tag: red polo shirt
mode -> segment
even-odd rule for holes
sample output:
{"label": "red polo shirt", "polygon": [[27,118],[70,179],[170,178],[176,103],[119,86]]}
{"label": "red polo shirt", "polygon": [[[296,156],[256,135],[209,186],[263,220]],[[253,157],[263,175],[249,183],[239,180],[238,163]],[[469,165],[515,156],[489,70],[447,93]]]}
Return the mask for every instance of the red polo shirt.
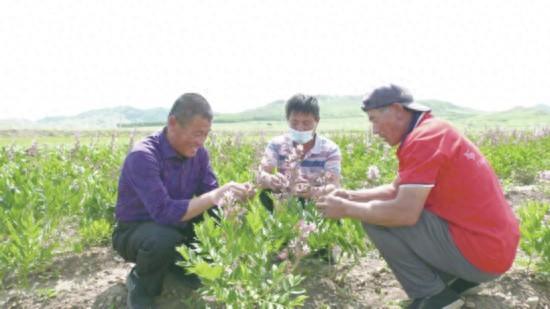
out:
{"label": "red polo shirt", "polygon": [[514,260],[519,239],[519,228],[517,220],[511,208],[506,201],[497,177],[487,161],[474,144],[446,122],[433,118],[430,113],[422,115],[417,125],[401,144],[397,151],[399,162],[399,185],[411,184],[434,185],[425,204],[425,209],[446,220],[454,242],[464,257],[482,271],[493,273],[502,273],[510,268]]}

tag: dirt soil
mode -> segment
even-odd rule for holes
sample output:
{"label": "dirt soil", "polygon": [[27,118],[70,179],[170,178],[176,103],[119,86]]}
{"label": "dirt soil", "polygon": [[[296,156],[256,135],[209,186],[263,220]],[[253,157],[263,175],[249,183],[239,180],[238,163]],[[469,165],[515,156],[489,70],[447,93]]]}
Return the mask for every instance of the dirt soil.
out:
{"label": "dirt soil", "polygon": [[[81,254],[70,254],[58,257],[52,268],[30,279],[30,284],[26,288],[6,281],[0,292],[0,308],[125,308],[127,291],[125,285],[125,277],[133,265],[125,262],[109,247],[92,248]],[[378,255],[377,251],[373,249],[367,256],[360,258],[356,264],[348,259],[332,265],[316,260],[305,260],[302,267],[305,277],[304,286],[309,297],[304,308],[400,308],[405,305],[406,295],[383,260]],[[495,281],[481,285],[482,289],[476,295],[465,296],[465,308],[541,308],[550,309],[550,279],[540,277],[525,266],[523,252],[518,252],[518,257],[512,269]],[[185,286],[170,275],[166,277],[163,294],[156,299],[157,308],[190,308],[204,306],[204,302],[197,301],[201,297],[197,292]],[[508,189],[507,198],[515,209],[521,201],[528,199],[544,200],[550,203],[550,196],[542,194],[536,189],[523,187]]]}

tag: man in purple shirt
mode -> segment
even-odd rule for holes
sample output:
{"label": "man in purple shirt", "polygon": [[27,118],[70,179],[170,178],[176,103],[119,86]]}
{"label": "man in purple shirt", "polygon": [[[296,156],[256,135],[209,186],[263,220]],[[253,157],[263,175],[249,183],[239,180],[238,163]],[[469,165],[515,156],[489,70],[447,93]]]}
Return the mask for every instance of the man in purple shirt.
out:
{"label": "man in purple shirt", "polygon": [[128,296],[127,303],[129,308],[152,308],[154,296],[161,294],[164,275],[169,271],[182,271],[174,264],[178,257],[175,247],[182,244],[188,244],[194,239],[193,223],[202,220],[202,213],[219,203],[226,192],[232,192],[239,199],[246,199],[253,193],[248,184],[229,183],[219,187],[209,162],[208,152],[203,146],[211,127],[213,114],[208,102],[200,94],[188,93],[181,96],[174,104],[168,117],[167,125],[163,130],[151,135],[135,145],[126,158],[120,175],[116,211],[117,224],[113,233],[113,247],[124,259],[136,263],[127,278]]}

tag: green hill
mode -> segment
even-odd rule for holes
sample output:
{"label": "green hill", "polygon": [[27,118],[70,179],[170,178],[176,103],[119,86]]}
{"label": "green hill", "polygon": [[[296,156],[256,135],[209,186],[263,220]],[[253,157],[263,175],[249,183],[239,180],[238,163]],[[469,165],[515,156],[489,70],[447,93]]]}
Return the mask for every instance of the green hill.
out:
{"label": "green hill", "polygon": [[279,100],[257,108],[252,109],[237,113],[230,113],[222,114],[216,113],[214,117],[214,122],[227,123],[247,121],[280,121],[284,120],[284,101]]}
{"label": "green hill", "polygon": [[527,108],[525,107],[517,107],[506,111],[488,114],[478,115],[465,119],[465,125],[471,125],[478,126],[481,124],[488,127],[493,127],[498,126],[502,127],[519,128],[534,126],[550,126],[550,106],[542,104]]}
{"label": "green hill", "polygon": [[[364,112],[360,109],[361,105],[361,96],[317,96],[319,101],[320,109],[321,119],[340,118],[359,118],[363,117]],[[219,114],[215,116],[215,122],[221,123],[251,121],[285,121],[284,101],[280,100],[271,103],[261,107],[238,113],[224,114]],[[436,100],[424,100],[419,102],[432,108],[433,112],[443,118],[450,120],[463,119],[484,113],[476,110],[461,107],[447,102]]]}
{"label": "green hill", "polygon": [[57,128],[114,128],[121,124],[154,124],[165,121],[169,110],[166,108],[140,109],[128,106],[120,106],[118,107],[93,110],[81,113],[75,116],[67,117],[47,117],[39,120],[35,123],[38,127]]}
{"label": "green hill", "polygon": [[[38,128],[59,129],[110,129],[118,127],[141,127],[146,126],[159,127],[165,123],[169,108],[139,109],[127,106],[118,107],[93,110],[69,117],[49,117],[33,122],[22,119],[13,120],[5,119],[0,121],[0,129],[34,129]],[[433,112],[436,116],[449,121],[460,127],[477,128],[489,127],[522,128],[546,126],[550,126],[550,106],[541,104],[533,107],[519,107],[500,112],[484,112],[468,108],[461,107],[448,102],[437,100],[421,100],[418,102],[431,107]],[[214,130],[280,130],[286,128],[284,105],[284,101],[278,100],[260,107],[237,113],[216,113],[214,119]],[[318,95],[321,112],[321,130],[350,129],[365,129],[367,124],[365,113],[361,111],[361,96],[336,96]]]}
{"label": "green hill", "polygon": [[[469,108],[465,108],[451,103],[439,100],[419,100],[418,102],[431,107],[432,113],[438,117],[449,121],[460,128],[479,129],[487,127],[500,127],[514,129],[546,126],[550,126],[550,105],[539,105],[532,107],[520,107],[502,112],[485,112]],[[318,96],[321,116],[320,129],[325,130],[351,129],[362,130],[369,127],[364,113],[360,108],[361,104],[361,96]],[[284,130],[286,127],[284,105],[284,101],[277,101],[258,108],[239,113],[225,114],[216,115],[214,121],[214,128],[218,130],[249,130],[253,129],[266,130]]]}

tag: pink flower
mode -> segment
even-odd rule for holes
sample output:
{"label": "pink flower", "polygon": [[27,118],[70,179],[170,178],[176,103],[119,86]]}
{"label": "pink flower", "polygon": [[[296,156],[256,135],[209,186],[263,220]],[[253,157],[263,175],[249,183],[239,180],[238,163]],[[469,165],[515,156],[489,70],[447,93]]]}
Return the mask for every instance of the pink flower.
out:
{"label": "pink flower", "polygon": [[223,212],[223,217],[226,219],[231,219],[236,218],[238,222],[247,211],[246,208],[242,207],[237,203],[237,199],[232,191],[226,191],[223,196],[218,206],[222,208]]}
{"label": "pink flower", "polygon": [[317,231],[317,226],[313,223],[309,223],[301,219],[296,225],[298,229],[299,234],[298,238],[306,240],[310,234]]}
{"label": "pink flower", "polygon": [[541,171],[539,174],[539,178],[543,181],[550,181],[550,170],[545,170],[547,171]]}
{"label": "pink flower", "polygon": [[299,145],[291,148],[286,160],[283,165],[284,173],[286,180],[283,186],[285,195],[291,196],[289,195],[292,194],[292,190],[302,177],[301,175],[300,164],[302,160],[303,152],[303,145]]}
{"label": "pink flower", "polygon": [[367,172],[367,178],[371,181],[375,181],[379,179],[380,177],[380,172],[377,166],[373,165],[370,165]]}
{"label": "pink flower", "polygon": [[281,261],[288,259],[289,253],[288,254],[288,249],[286,248],[282,250],[277,256],[277,258]]}
{"label": "pink flower", "polygon": [[112,151],[114,151],[116,146],[116,133],[113,131],[111,135],[111,137],[109,149]]}
{"label": "pink flower", "polygon": [[236,203],[236,199],[234,193],[231,191],[226,191],[223,196],[218,206],[223,207],[230,207]]}
{"label": "pink flower", "polygon": [[130,135],[130,136],[127,149],[128,153],[133,149],[135,136],[136,134],[136,129],[134,128]]}
{"label": "pink flower", "polygon": [[26,150],[26,154],[34,157],[38,155],[38,146],[36,141],[33,141],[32,146],[27,149]]}
{"label": "pink flower", "polygon": [[346,150],[347,154],[351,156],[353,154],[354,146],[352,143],[350,143],[346,146]]}
{"label": "pink flower", "polygon": [[291,241],[289,245],[289,248],[295,257],[299,259],[305,256],[311,252],[310,248],[307,243],[306,239],[296,238]]}

